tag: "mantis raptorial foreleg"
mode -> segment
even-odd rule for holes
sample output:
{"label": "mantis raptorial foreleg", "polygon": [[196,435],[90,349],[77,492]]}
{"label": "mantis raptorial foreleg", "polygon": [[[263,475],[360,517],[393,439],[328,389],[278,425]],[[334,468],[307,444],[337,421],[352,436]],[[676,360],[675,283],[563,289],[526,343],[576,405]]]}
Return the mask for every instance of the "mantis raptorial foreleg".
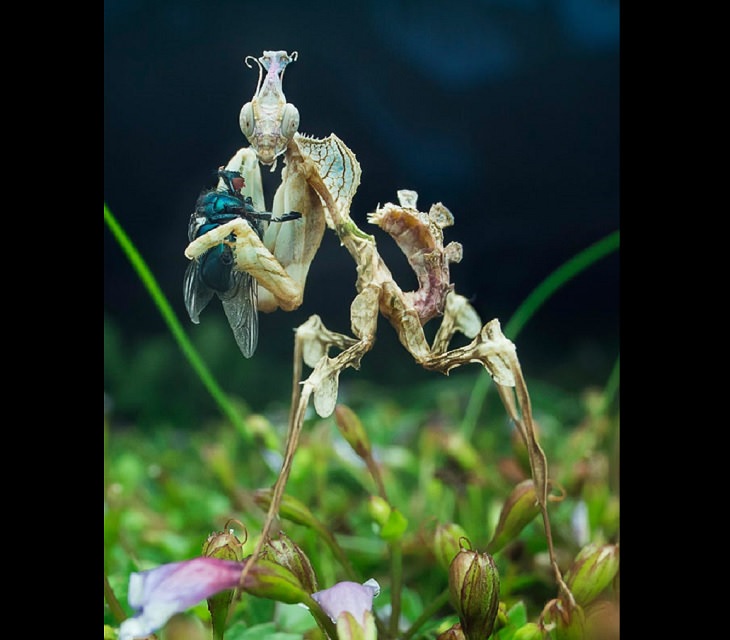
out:
{"label": "mantis raptorial foreleg", "polygon": [[[284,225],[270,224],[266,227],[262,239],[246,230],[242,221],[233,221],[214,230],[192,242],[185,251],[187,257],[194,258],[217,244],[230,233],[235,234],[234,257],[238,269],[254,276],[261,286],[259,290],[258,309],[267,313],[278,308],[288,311],[298,308],[302,303],[304,287],[310,265],[320,245],[326,224],[321,201],[314,190],[308,185],[302,174],[285,166],[282,172],[282,182],[274,196],[272,214],[277,217],[291,211],[301,212],[302,217]],[[245,193],[251,196],[255,207],[261,210],[265,209],[260,170],[256,153],[251,147],[240,149],[224,167],[229,170],[240,172],[246,182]]]}

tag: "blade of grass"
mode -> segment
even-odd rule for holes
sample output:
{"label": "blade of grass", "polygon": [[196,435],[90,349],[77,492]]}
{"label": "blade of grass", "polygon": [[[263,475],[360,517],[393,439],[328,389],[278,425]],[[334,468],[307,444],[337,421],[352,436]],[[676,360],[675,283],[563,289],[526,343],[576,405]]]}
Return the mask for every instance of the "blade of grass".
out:
{"label": "blade of grass", "polygon": [[[527,322],[548,299],[559,289],[572,279],[602,258],[617,250],[620,244],[620,231],[616,231],[591,245],[563,264],[545,278],[527,297],[518,308],[505,326],[504,333],[510,340],[514,340]],[[483,371],[477,378],[470,397],[460,429],[465,438],[470,439],[472,435],[489,389],[491,380],[487,372]]]}
{"label": "blade of grass", "polygon": [[249,432],[244,421],[201,358],[187,336],[168,301],[141,255],[105,203],[104,208],[104,220],[110,230],[153,300],[177,343],[204,386],[211,395],[223,414],[233,423],[239,433],[248,438],[250,443],[254,439]]}
{"label": "blade of grass", "polygon": [[620,358],[617,358],[611,373],[604,389],[603,398],[603,404],[601,408],[601,413],[606,413],[609,407],[618,393],[620,377]]}

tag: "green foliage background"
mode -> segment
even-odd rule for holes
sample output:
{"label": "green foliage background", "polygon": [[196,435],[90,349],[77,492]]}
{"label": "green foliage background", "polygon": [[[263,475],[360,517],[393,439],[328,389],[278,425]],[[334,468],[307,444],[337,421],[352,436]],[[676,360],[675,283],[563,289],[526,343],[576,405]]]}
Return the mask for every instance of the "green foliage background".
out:
{"label": "green foliage background", "polygon": [[[132,348],[111,321],[105,318],[105,572],[110,593],[105,606],[105,625],[117,626],[114,603],[129,614],[125,597],[129,573],[198,555],[209,532],[222,530],[232,518],[239,521],[234,528],[251,552],[264,512],[253,503],[253,491],[273,485],[285,442],[292,373],[257,359],[244,360],[232,345],[228,328],[214,318],[200,326],[192,343],[133,246],[105,206],[105,218],[171,331]],[[484,370],[460,368],[447,377],[434,374],[393,390],[359,378],[352,369],[343,374],[339,400],[357,413],[373,445],[391,502],[408,521],[402,541],[402,621],[403,637],[433,638],[459,619],[443,596],[449,576],[433,555],[433,536],[437,524],[458,523],[466,532],[473,549],[483,550],[493,535],[502,505],[515,485],[530,474],[525,454]],[[565,492],[550,510],[555,542],[562,567],[566,569],[585,542],[617,542],[619,529],[619,470],[618,354],[614,371],[604,384],[588,386],[577,393],[526,374],[542,446],[547,455],[553,483]],[[312,412],[308,416],[286,493],[305,504],[336,540],[361,581],[375,577],[384,589],[375,602],[375,612],[387,613],[392,598],[389,549],[369,511],[368,500],[377,489],[364,464],[342,438],[334,417],[322,419]],[[536,620],[546,602],[557,595],[549,565],[544,531],[538,518],[495,556],[501,579],[500,599],[510,613],[492,637],[508,639],[529,620]],[[314,621],[300,610],[267,600],[246,597],[236,606],[226,639],[299,637],[315,629]],[[596,261],[618,248],[618,233],[587,249],[545,280],[505,326],[505,333],[519,345],[516,335],[550,295]],[[315,529],[284,520],[281,528],[306,552],[322,589],[344,578],[343,566]],[[587,516],[587,541],[575,532],[574,517],[584,505]],[[188,614],[207,622],[205,602]]]}

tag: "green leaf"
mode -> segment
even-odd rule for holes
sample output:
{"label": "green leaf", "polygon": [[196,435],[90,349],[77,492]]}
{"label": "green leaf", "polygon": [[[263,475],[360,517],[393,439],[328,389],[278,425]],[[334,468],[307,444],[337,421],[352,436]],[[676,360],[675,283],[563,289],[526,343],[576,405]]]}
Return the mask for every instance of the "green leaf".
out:
{"label": "green leaf", "polygon": [[301,640],[301,634],[280,631],[276,631],[276,626],[273,622],[256,625],[252,627],[248,627],[243,623],[237,622],[228,629],[225,636],[226,640]]}
{"label": "green leaf", "polygon": [[389,541],[393,541],[401,539],[407,528],[408,522],[404,515],[396,509],[392,509],[387,520],[383,526],[380,534],[383,539]]}
{"label": "green leaf", "polygon": [[524,626],[527,622],[527,612],[526,607],[523,601],[519,601],[507,611],[506,616],[510,624],[519,627]]}

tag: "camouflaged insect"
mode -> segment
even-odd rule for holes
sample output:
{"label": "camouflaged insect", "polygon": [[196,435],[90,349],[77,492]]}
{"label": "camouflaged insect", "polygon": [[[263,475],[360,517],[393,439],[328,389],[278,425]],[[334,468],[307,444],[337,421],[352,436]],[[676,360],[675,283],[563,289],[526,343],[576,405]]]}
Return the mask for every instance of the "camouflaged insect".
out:
{"label": "camouflaged insect", "polygon": [[[514,344],[504,336],[497,318],[483,324],[468,299],[458,294],[450,280],[449,265],[461,260],[462,248],[458,242],[443,245],[443,229],[452,225],[455,217],[441,202],[433,205],[427,213],[417,210],[417,192],[405,189],[398,192],[398,204],[388,203],[370,213],[367,219],[392,237],[406,256],[418,279],[418,290],[402,291],[378,251],[374,237],[362,231],[350,217],[350,206],[360,182],[361,168],[353,152],[333,133],[321,140],[298,133],[299,113],[286,99],[281,85],[286,67],[298,57],[285,51],[264,51],[259,60],[259,79],[253,99],[240,110],[240,126],[250,145],[239,150],[225,167],[245,177],[248,195],[258,210],[266,210],[259,165],[275,167],[278,157],[283,159],[280,184],[275,193],[271,210],[276,217],[288,211],[301,212],[302,218],[283,225],[269,225],[260,238],[245,220],[231,221],[190,242],[184,254],[193,260],[229,236],[236,269],[249,273],[259,285],[259,307],[262,311],[293,310],[301,306],[309,267],[319,247],[326,227],[334,231],[357,265],[356,295],[350,306],[352,336],[329,331],[314,314],[295,332],[295,379],[287,447],[281,472],[275,485],[261,540],[265,540],[278,512],[310,397],[319,416],[330,416],[336,405],[340,373],[348,367],[358,368],[362,357],[373,347],[379,314],[386,318],[397,332],[400,342],[422,367],[447,374],[452,368],[474,362],[484,367],[493,379],[506,410],[526,444],[538,501],[550,542],[547,508],[547,461],[536,437],[529,397]],[[574,602],[557,565],[549,542],[555,577],[567,601]],[[440,317],[442,322],[430,345],[424,333],[423,324]],[[450,341],[458,331],[472,341],[464,346],[449,350]],[[314,370],[301,383],[301,360]]]}

